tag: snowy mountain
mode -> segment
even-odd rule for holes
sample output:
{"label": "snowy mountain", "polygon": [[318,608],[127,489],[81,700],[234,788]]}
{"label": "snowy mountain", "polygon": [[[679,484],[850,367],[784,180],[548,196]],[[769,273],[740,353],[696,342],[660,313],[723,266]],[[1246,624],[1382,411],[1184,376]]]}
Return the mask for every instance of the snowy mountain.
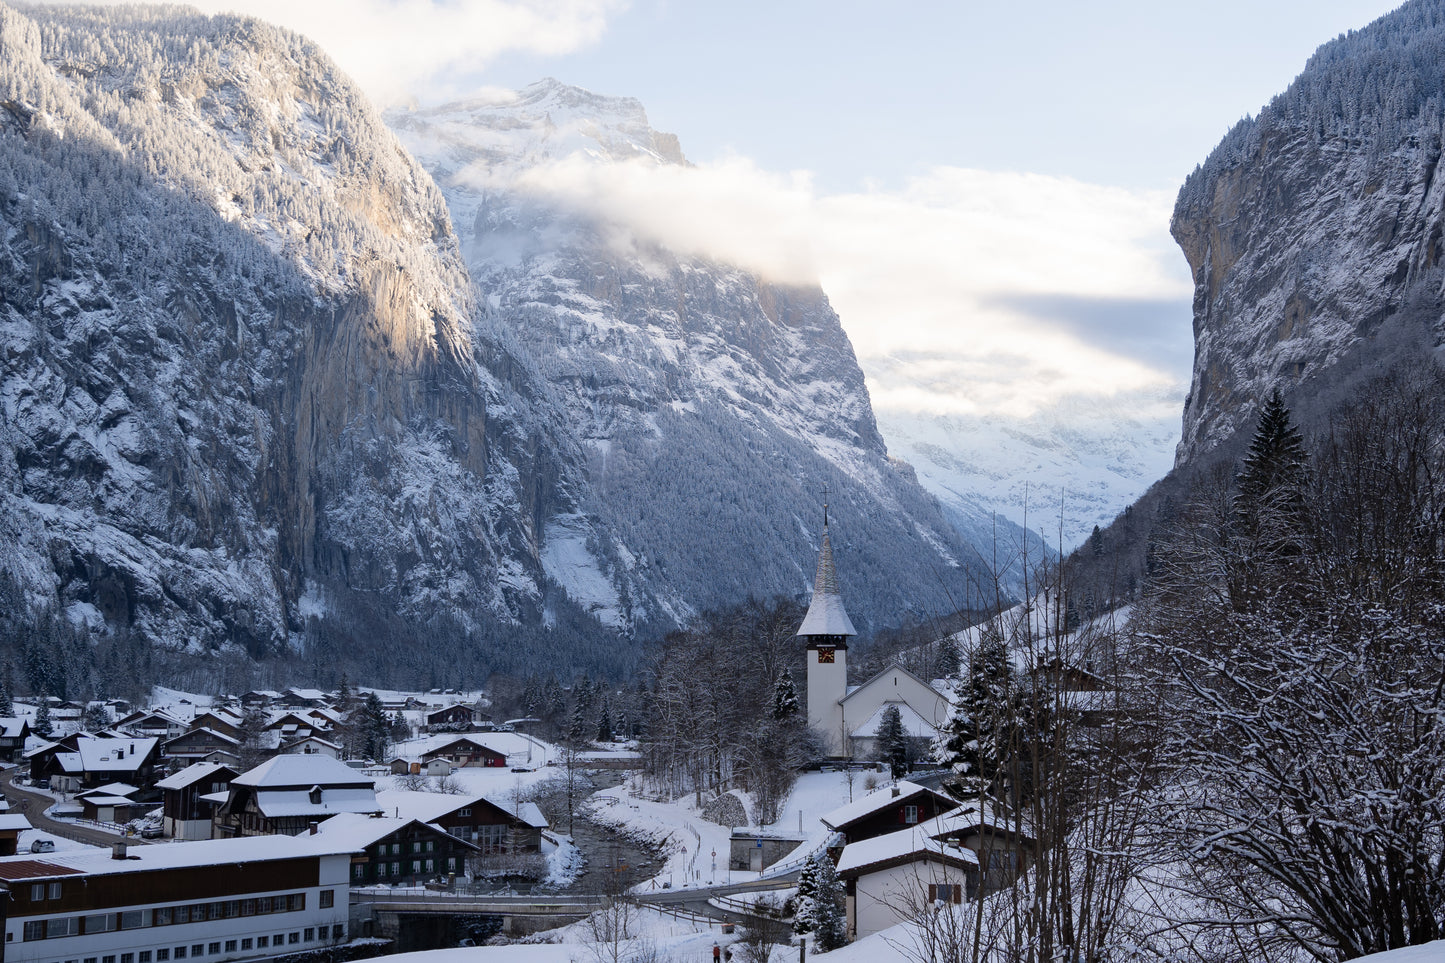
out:
{"label": "snowy mountain", "polygon": [[[979,544],[987,544],[996,513],[1010,523],[1026,526],[1052,548],[1069,551],[1087,538],[1095,525],[1106,525],[1153,482],[1169,471],[1178,434],[1177,397],[1149,398],[1128,403],[1091,398],[1062,403],[1028,417],[941,415],[879,411],[879,425],[892,451],[915,467],[921,484],[938,497],[957,526]],[[1151,411],[1159,412],[1153,419],[1139,414]]]}
{"label": "snowy mountain", "polygon": [[851,344],[820,289],[774,284],[748,272],[641,241],[618,222],[568,203],[550,185],[599,165],[685,165],[677,139],[651,129],[638,101],[600,96],[548,80],[524,90],[430,109],[388,113],[393,130],[436,178],[447,199],[468,266],[487,300],[487,329],[532,361],[564,409],[588,463],[578,483],[580,512],[546,520],[543,562],[550,577],[605,621],[618,625],[666,624],[742,597],[804,592],[813,574],[823,486],[832,491],[835,547],[849,603],[866,624],[878,625],[957,604],[988,577],[908,469],[889,460]]}
{"label": "snowy mountain", "polygon": [[1441,237],[1445,229],[1445,179],[1442,174],[1442,113],[1445,109],[1445,5],[1437,0],[1416,0],[1364,28],[1321,46],[1294,83],[1256,116],[1240,122],[1184,184],[1171,227],[1193,270],[1196,356],[1177,459],[1181,465],[1196,459],[1242,428],[1251,427],[1259,406],[1277,386],[1305,419],[1346,397],[1357,376],[1434,352],[1445,334]]}
{"label": "snowy mountain", "polygon": [[[352,84],[309,41],[248,18],[202,16],[181,8],[0,7],[0,451],[0,568],[7,634],[35,644],[75,642],[62,662],[81,675],[89,657],[136,666],[152,642],[162,654],[237,651],[257,658],[290,655],[333,666],[338,655],[405,674],[483,670],[510,657],[491,640],[498,627],[539,624],[545,585],[538,520],[573,511],[554,466],[572,457],[531,398],[531,375],[498,345],[476,335],[477,304],[441,196]],[[47,678],[43,654],[22,654],[34,684],[63,692],[64,678]]]}

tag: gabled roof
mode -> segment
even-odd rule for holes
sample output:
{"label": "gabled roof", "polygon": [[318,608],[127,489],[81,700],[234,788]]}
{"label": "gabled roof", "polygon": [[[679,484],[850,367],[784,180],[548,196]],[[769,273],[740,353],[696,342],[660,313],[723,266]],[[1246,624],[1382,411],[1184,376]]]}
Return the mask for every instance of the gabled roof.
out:
{"label": "gabled roof", "polygon": [[[133,772],[140,768],[151,758],[159,741],[157,737],[99,738],[81,734],[75,741],[75,750],[71,752],[57,752],[55,756],[57,763],[67,772]],[[32,756],[51,748],[57,744],[50,744],[26,755]]]}
{"label": "gabled roof", "polygon": [[[348,787],[331,787],[321,789],[319,802],[312,802],[312,793],[305,789],[258,790],[255,795],[256,807],[267,818],[279,818],[301,816],[329,816],[341,813],[370,813],[377,810],[374,790],[368,788]],[[304,759],[317,757],[296,757]]]}
{"label": "gabled roof", "polygon": [[1035,840],[1025,832],[1018,823],[995,815],[989,810],[984,809],[976,802],[970,802],[919,824],[919,828],[933,838],[941,840],[968,833],[987,831],[994,835],[1012,837],[1022,842],[1031,843]]}
{"label": "gabled roof", "polygon": [[932,691],[942,700],[947,701],[947,696],[930,683],[897,662],[891,664],[861,684],[849,686],[848,691],[841,701],[845,702],[856,694],[867,689],[876,681],[895,671],[903,674],[921,686]]}
{"label": "gabled roof", "polygon": [[844,848],[837,866],[838,876],[856,876],[900,864],[925,859],[959,867],[978,866],[978,856],[971,850],[960,847],[956,848],[932,838],[916,826],[910,828],[849,844]]}
{"label": "gabled roof", "polygon": [[167,740],[164,744],[168,747],[203,734],[212,737],[217,740],[234,746],[241,744],[239,739],[207,727],[200,727],[191,729],[179,736]]}
{"label": "gabled roof", "polygon": [[234,769],[223,764],[202,761],[193,764],[157,782],[155,787],[164,790],[176,790],[185,788],[203,779],[211,778],[219,774],[226,773],[232,778],[237,774]]}
{"label": "gabled roof", "polygon": [[931,738],[939,735],[939,730],[920,715],[905,702],[885,702],[866,720],[852,731],[851,737],[870,738],[876,735],[884,714],[888,708],[895,706],[898,710],[904,734],[911,737],[924,737]]}
{"label": "gabled roof", "polygon": [[129,796],[140,791],[139,787],[119,782],[110,783],[76,794],[76,796],[89,796],[99,794],[118,796]]}
{"label": "gabled roof", "polygon": [[[345,813],[333,817],[319,824],[315,835],[334,845],[343,846],[350,852],[359,852],[378,841],[415,824],[432,833],[447,835],[443,830],[416,818],[383,816],[359,813]],[[479,849],[475,845],[459,838],[448,836],[454,843],[473,850]]]}
{"label": "gabled roof", "polygon": [[[885,786],[822,816],[820,821],[831,830],[838,831],[878,812],[900,805],[905,805],[918,796],[930,795],[952,806],[955,801],[939,792],[906,780],[901,780],[892,786]],[[893,795],[896,788],[898,795]]]}
{"label": "gabled roof", "polygon": [[802,624],[796,634],[800,637],[821,636],[856,636],[857,632],[847,614],[841,597],[834,565],[829,534],[825,525],[812,599]]}
{"label": "gabled roof", "polygon": [[7,738],[19,738],[25,730],[29,720],[18,717],[0,717],[0,737]]}
{"label": "gabled roof", "polygon": [[361,787],[372,789],[375,781],[361,775],[355,770],[328,756],[316,754],[307,755],[283,754],[274,757],[237,777],[232,785],[274,789],[293,788],[308,790],[314,786]]}

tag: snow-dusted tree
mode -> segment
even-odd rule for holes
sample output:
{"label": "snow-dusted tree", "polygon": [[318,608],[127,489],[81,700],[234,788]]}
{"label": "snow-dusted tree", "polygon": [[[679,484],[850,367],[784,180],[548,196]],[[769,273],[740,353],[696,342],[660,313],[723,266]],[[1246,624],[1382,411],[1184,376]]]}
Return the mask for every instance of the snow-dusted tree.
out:
{"label": "snow-dusted tree", "polygon": [[813,937],[816,948],[824,952],[839,948],[847,942],[847,927],[844,885],[837,875],[835,866],[827,854],[815,858],[817,862],[816,887],[813,898]]}
{"label": "snow-dusted tree", "polygon": [[876,757],[889,765],[891,775],[896,779],[901,778],[908,770],[908,743],[899,708],[895,705],[889,705],[884,709],[875,733]]}
{"label": "snow-dusted tree", "polygon": [[774,688],[772,711],[773,718],[780,721],[796,716],[802,711],[795,684],[790,672],[785,667],[777,678]]}
{"label": "snow-dusted tree", "polygon": [[6,673],[7,679],[0,681],[0,718],[14,718],[15,712],[8,679],[8,673]]}
{"label": "snow-dusted tree", "polygon": [[54,732],[54,728],[46,696],[42,695],[38,701],[38,706],[32,726],[32,731],[41,738],[51,738]]}
{"label": "snow-dusted tree", "polygon": [[100,731],[108,727],[111,723],[111,714],[103,702],[89,702],[85,708],[82,721],[82,725],[85,730],[92,733]]}
{"label": "snow-dusted tree", "polygon": [[1249,946],[1259,959],[1296,953],[1320,960],[1345,959],[1445,936],[1445,807],[1445,605],[1445,490],[1439,487],[1445,466],[1438,440],[1445,435],[1445,378],[1432,369],[1387,379],[1362,389],[1319,441],[1301,494],[1288,578],[1264,583],[1239,606],[1227,580],[1237,545],[1217,538],[1213,555],[1205,538],[1190,530],[1181,535],[1191,556],[1204,562],[1190,571],[1174,565],[1145,601],[1138,625],[1158,656],[1153,668],[1161,696],[1164,770],[1157,827],[1181,860],[1192,860],[1205,913],[1184,923],[1198,933],[1225,931],[1236,946]]}
{"label": "snow-dusted tree", "polygon": [[819,871],[817,861],[819,857],[815,856],[804,863],[799,872],[796,893],[794,897],[794,932],[801,935],[812,932],[816,924],[816,898],[818,887],[817,883]]}

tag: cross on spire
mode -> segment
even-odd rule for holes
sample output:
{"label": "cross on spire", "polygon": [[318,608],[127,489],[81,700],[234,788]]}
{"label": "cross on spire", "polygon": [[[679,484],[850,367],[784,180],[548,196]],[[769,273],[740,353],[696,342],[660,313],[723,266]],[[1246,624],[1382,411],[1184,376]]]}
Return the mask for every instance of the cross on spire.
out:
{"label": "cross on spire", "polygon": [[828,512],[829,506],[827,500],[830,491],[825,481],[825,483],[822,489],[823,503],[824,529],[826,530],[828,526]]}

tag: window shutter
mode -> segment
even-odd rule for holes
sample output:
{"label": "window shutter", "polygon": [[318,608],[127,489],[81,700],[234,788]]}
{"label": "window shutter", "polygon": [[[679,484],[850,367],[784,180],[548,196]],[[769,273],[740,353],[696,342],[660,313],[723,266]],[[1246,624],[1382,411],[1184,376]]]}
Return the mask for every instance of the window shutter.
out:
{"label": "window shutter", "polygon": [[937,900],[937,888],[936,884],[928,884],[928,899],[930,903]]}

